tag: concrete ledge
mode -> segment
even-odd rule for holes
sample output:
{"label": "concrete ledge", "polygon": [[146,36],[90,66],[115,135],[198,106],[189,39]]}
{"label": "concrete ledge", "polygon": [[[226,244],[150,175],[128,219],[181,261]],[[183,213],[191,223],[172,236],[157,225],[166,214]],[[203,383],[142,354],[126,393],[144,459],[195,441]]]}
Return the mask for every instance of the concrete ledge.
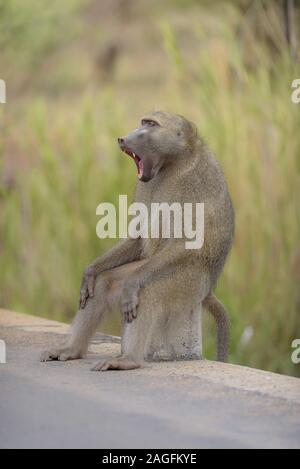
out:
{"label": "concrete ledge", "polygon": [[[256,369],[204,360],[200,361],[147,363],[145,368],[134,371],[137,375],[174,376],[199,377],[209,382],[235,388],[235,389],[262,394],[295,402],[300,404],[300,380],[296,378],[281,375]],[[69,325],[42,318],[0,309],[0,328],[1,338],[6,338],[9,342],[12,332],[8,328],[13,328],[20,331],[39,333],[61,334],[65,335],[68,331]],[[120,338],[98,333],[90,347],[91,352],[102,355],[117,355],[121,348],[116,344],[120,343]]]}
{"label": "concrete ledge", "polygon": [[[29,403],[34,395],[37,401],[45,399],[45,388],[55,395],[63,416],[68,410],[70,402],[80,400],[79,409],[88,408],[92,400],[100,413],[112,408],[105,427],[94,421],[94,426],[100,425],[102,438],[98,447],[263,447],[300,447],[300,379],[239,366],[208,361],[149,363],[143,368],[131,371],[95,373],[89,371],[94,362],[103,357],[118,354],[120,349],[119,338],[98,333],[91,346],[91,352],[86,359],[67,362],[38,363],[39,350],[62,342],[68,329],[66,324],[0,309],[0,339],[4,339],[7,345],[8,363],[0,366],[1,389],[6,389],[7,394],[1,393],[0,400],[1,422],[6,421],[0,432],[0,447],[92,447],[97,447],[94,436],[77,434],[73,427],[71,432],[76,440],[70,442],[65,432],[65,415],[61,424],[61,438],[54,435],[52,426],[47,425],[47,406],[34,415],[34,422],[40,420],[47,430],[42,442],[34,424],[31,433],[24,435],[13,428],[22,428],[22,419],[30,420],[30,411],[24,413],[19,407],[24,400],[24,389],[30,389]],[[122,416],[125,431],[129,428],[129,435],[136,434],[131,422],[138,417],[140,421],[136,445],[122,435],[119,440],[115,438],[109,439],[110,429],[115,433],[115,408],[119,409],[116,422]],[[76,409],[79,413],[76,418],[85,420],[84,413]],[[174,434],[173,422],[177,422],[178,432]],[[60,397],[67,394],[66,402],[61,402]],[[164,430],[154,429],[163,425],[169,428]],[[149,418],[153,428],[149,435]],[[3,428],[8,431],[2,435]]]}

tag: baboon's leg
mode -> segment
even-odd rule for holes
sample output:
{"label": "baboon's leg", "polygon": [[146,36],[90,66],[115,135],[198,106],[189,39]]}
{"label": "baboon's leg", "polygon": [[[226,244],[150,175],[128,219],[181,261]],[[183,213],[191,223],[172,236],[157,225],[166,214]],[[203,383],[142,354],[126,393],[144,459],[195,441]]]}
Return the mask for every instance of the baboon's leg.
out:
{"label": "baboon's leg", "polygon": [[122,356],[115,358],[111,358],[104,360],[95,366],[94,370],[104,371],[109,369],[126,370],[139,367],[144,361],[181,360],[202,359],[201,308],[201,303],[208,293],[210,284],[208,275],[189,266],[180,269],[171,276],[165,276],[149,283],[140,290],[139,295],[138,315],[132,322],[123,324],[122,345]]}
{"label": "baboon's leg", "polygon": [[216,322],[217,326],[217,360],[223,362],[227,362],[229,345],[230,329],[230,323],[228,315],[224,307],[221,303],[211,291],[208,295],[203,302],[204,308],[208,310],[213,316]]}
{"label": "baboon's leg", "polygon": [[130,370],[138,368],[141,366],[141,361],[135,360],[129,356],[123,355],[121,355],[121,356],[113,358],[102,360],[95,365],[92,369],[92,371],[97,371],[118,370]]}
{"label": "baboon's leg", "polygon": [[82,358],[87,352],[89,342],[94,332],[108,307],[107,294],[107,286],[105,281],[101,275],[100,275],[97,280],[94,293],[94,297],[87,302],[85,307],[77,312],[77,314],[71,327],[70,333],[66,343],[62,348],[47,350],[42,352],[40,360],[45,361],[58,360],[63,361]]}
{"label": "baboon's leg", "polygon": [[122,291],[124,282],[129,274],[136,268],[141,265],[138,261],[104,272],[98,276],[95,287],[94,293],[94,297],[89,299],[84,309],[79,310],[72,325],[69,337],[65,346],[59,349],[44,351],[41,355],[41,361],[45,361],[58,360],[62,361],[81,358],[87,353],[89,343],[99,323],[107,312],[111,309],[113,305],[119,301]]}
{"label": "baboon's leg", "polygon": [[136,360],[156,361],[167,360],[183,360],[200,359],[202,355],[201,312],[201,304],[209,290],[209,280],[207,275],[190,266],[179,269],[170,276],[162,278],[155,282],[151,282],[140,291],[138,313],[137,318],[131,323],[125,324],[122,339],[122,352],[128,356],[134,356]]}

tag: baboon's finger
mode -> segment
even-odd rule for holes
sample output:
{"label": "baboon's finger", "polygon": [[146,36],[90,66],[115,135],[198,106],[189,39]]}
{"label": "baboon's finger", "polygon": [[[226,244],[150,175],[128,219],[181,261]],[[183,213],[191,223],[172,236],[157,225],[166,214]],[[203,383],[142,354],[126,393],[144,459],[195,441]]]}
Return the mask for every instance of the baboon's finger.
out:
{"label": "baboon's finger", "polygon": [[85,307],[88,296],[88,292],[86,288],[82,288],[84,289],[81,289],[80,296],[79,305],[82,310]]}
{"label": "baboon's finger", "polygon": [[88,295],[92,298],[94,295],[95,277],[93,276],[92,276],[88,279],[88,284],[87,288],[88,290]]}
{"label": "baboon's finger", "polygon": [[82,297],[84,296],[80,296],[79,305],[80,308],[83,309],[85,305],[85,298]]}

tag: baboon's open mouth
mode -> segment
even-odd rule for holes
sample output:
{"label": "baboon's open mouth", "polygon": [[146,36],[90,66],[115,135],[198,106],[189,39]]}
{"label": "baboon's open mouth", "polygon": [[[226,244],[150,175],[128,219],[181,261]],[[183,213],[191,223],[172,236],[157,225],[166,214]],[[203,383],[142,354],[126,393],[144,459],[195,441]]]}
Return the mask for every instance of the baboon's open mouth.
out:
{"label": "baboon's open mouth", "polygon": [[137,174],[137,175],[140,180],[143,176],[144,166],[141,158],[133,152],[127,148],[124,147],[123,146],[122,151],[128,155],[135,161],[138,173]]}

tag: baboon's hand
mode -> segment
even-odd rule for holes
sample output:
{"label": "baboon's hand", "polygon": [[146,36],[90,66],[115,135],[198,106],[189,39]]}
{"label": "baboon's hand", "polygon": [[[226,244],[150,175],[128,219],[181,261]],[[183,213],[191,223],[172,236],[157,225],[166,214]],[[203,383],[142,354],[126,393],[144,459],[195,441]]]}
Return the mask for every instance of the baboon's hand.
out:
{"label": "baboon's hand", "polygon": [[138,292],[139,288],[137,283],[130,282],[126,284],[123,290],[121,301],[121,311],[124,317],[125,322],[131,323],[137,316],[138,298]]}
{"label": "baboon's hand", "polygon": [[92,298],[94,295],[94,291],[95,283],[97,275],[96,274],[93,266],[89,266],[84,272],[80,291],[80,296],[79,305],[82,310],[85,306],[88,299],[88,298]]}

